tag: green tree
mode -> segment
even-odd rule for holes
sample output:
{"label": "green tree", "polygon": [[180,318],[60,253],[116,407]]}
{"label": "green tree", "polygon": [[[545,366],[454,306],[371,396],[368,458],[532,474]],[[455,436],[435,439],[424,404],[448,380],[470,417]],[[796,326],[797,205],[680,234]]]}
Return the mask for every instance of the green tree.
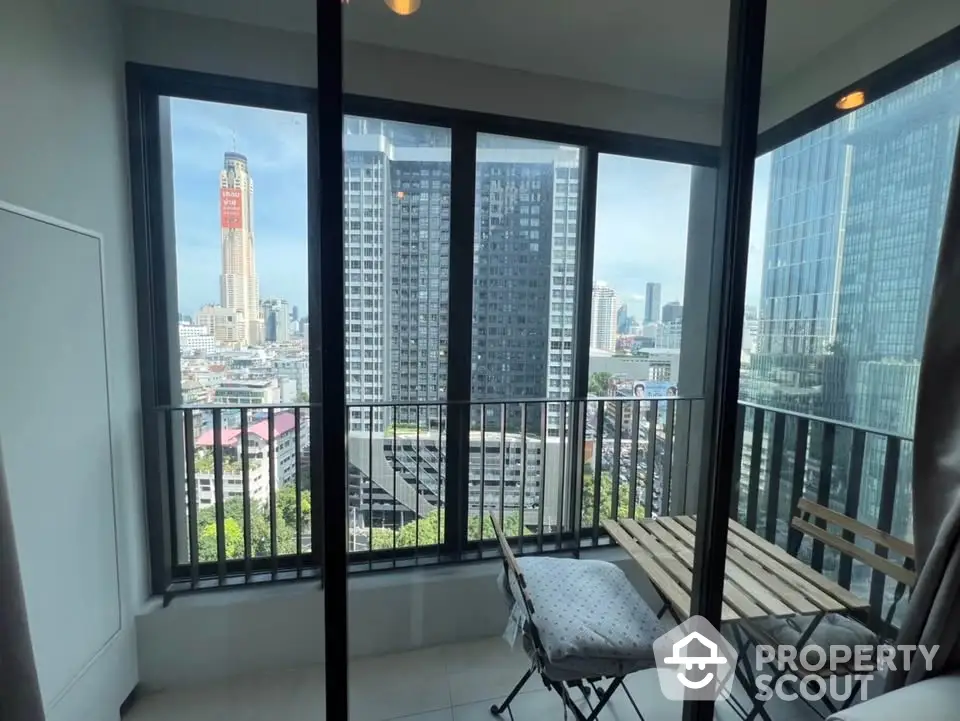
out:
{"label": "green tree", "polygon": [[[291,528],[296,529],[296,487],[293,483],[281,487],[277,494],[277,501],[279,512],[284,522]],[[301,529],[309,529],[311,521],[311,498],[310,491],[305,489],[301,493]]]}
{"label": "green tree", "polygon": [[[590,528],[593,523],[595,486],[594,475],[591,468],[587,466],[584,471],[582,497],[582,525]],[[613,481],[611,475],[607,472],[602,472],[600,487],[600,505],[599,520],[612,519],[613,497]],[[617,518],[621,519],[630,517],[629,508],[629,484],[621,483],[618,491]],[[634,518],[644,518],[644,510],[639,498]]]}
{"label": "green tree", "polygon": [[[243,499],[236,495],[224,503],[224,540],[227,559],[244,558],[244,532]],[[253,501],[250,505],[250,540],[251,554],[254,558],[272,555],[271,524],[268,503]],[[198,515],[198,557],[200,561],[217,561],[217,535],[215,506],[211,505],[201,509]],[[296,553],[296,528],[285,521],[283,512],[278,501],[276,517],[277,552],[281,555]]]}
{"label": "green tree", "polygon": [[306,392],[301,392],[297,394],[296,401],[298,403],[309,403],[309,394]]}
{"label": "green tree", "polygon": [[609,393],[610,385],[612,378],[612,374],[608,372],[595,372],[589,377],[588,390],[590,394],[601,396],[605,396]]}
{"label": "green tree", "polygon": [[[435,510],[423,518],[403,525],[395,531],[391,529],[375,528],[371,529],[371,547],[375,550],[393,548],[396,540],[396,547],[428,546],[444,542],[444,511]],[[519,536],[520,524],[518,514],[505,514],[503,524],[504,533],[509,537]],[[468,540],[481,540],[481,520],[479,515],[472,515],[468,518],[467,535]],[[495,532],[488,516],[484,516],[482,527],[483,539],[495,539]]]}

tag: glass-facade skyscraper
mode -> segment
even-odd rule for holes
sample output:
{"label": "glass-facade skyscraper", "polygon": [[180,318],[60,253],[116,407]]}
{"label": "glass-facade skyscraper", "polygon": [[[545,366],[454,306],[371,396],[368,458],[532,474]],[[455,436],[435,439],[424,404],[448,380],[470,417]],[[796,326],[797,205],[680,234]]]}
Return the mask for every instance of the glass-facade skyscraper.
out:
{"label": "glass-facade skyscraper", "polygon": [[[760,404],[844,422],[879,433],[912,438],[919,367],[960,119],[960,66],[954,64],[775,150],[772,155],[757,347],[744,374],[741,397]],[[869,436],[864,459],[861,513],[877,515],[885,450],[879,434]],[[912,444],[905,442],[901,451],[897,509],[908,509]],[[833,496],[841,494],[850,440],[847,434],[837,434]],[[813,439],[808,462],[819,465],[820,442]],[[898,515],[894,530],[907,531],[906,514]]]}

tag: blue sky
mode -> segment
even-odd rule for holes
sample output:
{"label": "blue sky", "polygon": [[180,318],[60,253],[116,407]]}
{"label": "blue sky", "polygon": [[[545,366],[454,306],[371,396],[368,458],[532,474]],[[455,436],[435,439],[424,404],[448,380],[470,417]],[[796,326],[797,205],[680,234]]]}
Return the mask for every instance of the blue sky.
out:
{"label": "blue sky", "polygon": [[[220,246],[219,217],[219,176],[225,151],[235,149],[247,156],[254,181],[254,226],[257,264],[262,298],[282,296],[306,315],[307,289],[306,252],[307,214],[307,132],[305,116],[292,113],[179,99],[171,99],[179,311],[193,316],[202,304],[219,302]],[[662,303],[683,299],[683,281],[686,258],[687,217],[689,210],[690,167],[618,156],[600,156],[594,277],[612,286],[635,314],[641,314],[645,284],[650,281],[662,283]],[[770,158],[760,158],[756,171],[747,303],[756,304],[759,298],[759,279]]]}

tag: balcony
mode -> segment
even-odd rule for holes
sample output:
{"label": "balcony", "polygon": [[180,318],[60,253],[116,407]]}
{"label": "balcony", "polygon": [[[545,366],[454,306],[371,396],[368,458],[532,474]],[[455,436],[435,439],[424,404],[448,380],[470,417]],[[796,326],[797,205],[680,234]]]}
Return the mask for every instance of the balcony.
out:
{"label": "balcony", "polygon": [[[359,404],[346,409],[369,424],[348,437],[350,566],[351,707],[356,718],[381,720],[421,713],[424,719],[487,718],[491,701],[506,694],[527,665],[499,636],[507,613],[494,581],[500,565],[491,527],[480,512],[497,514],[520,554],[556,554],[611,559],[625,569],[651,606],[657,598],[637,567],[608,538],[600,523],[607,518],[656,516],[684,512],[680,493],[691,419],[702,400],[686,398],[639,399],[620,397],[564,401]],[[170,528],[177,554],[166,601],[207,604],[193,599],[229,597],[195,592],[244,586],[268,589],[281,582],[322,577],[312,560],[312,514],[307,427],[311,406],[166,409],[162,415],[171,433],[169,491],[180,507]],[[870,602],[869,626],[887,636],[893,633],[905,605],[884,577],[818,543],[799,544],[788,523],[801,495],[895,534],[909,526],[909,439],[823,419],[741,403],[739,407],[740,474],[731,513],[738,521]],[[220,714],[258,702],[306,719],[324,694],[317,636],[277,619],[302,618],[316,584],[289,585],[282,605],[256,611],[271,614],[270,633],[277,633],[292,671],[257,670],[260,701],[251,700],[242,680],[211,677],[203,693],[177,690],[148,697],[132,718],[148,721],[192,706]],[[450,416],[459,413],[470,417],[468,453],[458,461],[467,468],[466,513],[456,519],[450,507]],[[660,696],[653,671],[631,675],[628,685],[648,719],[679,718],[681,708]],[[561,711],[556,695],[532,683],[513,709],[516,719],[539,718]],[[160,616],[144,623],[143,643],[165,645],[158,637],[170,630]],[[189,488],[203,482],[202,465],[213,467],[213,504]],[[257,495],[251,479],[264,462],[271,484]],[[157,663],[158,677],[178,687],[184,678]],[[230,641],[237,656],[256,653],[251,641]],[[228,480],[238,473],[245,493],[231,499]],[[799,709],[782,707],[773,718],[798,718]],[[284,452],[293,456],[288,475],[278,474]],[[196,622],[210,623],[217,615],[200,613]],[[718,717],[733,718],[731,709],[721,706]],[[389,702],[374,699],[387,687]]]}
{"label": "balcony", "polygon": [[[487,516],[492,512],[527,553],[573,552],[607,544],[600,526],[602,519],[667,513],[669,503],[678,413],[686,420],[699,399],[637,399],[623,397],[574,401],[477,401],[465,404],[429,403],[374,403],[349,405],[346,412],[355,429],[348,432],[348,524],[353,572],[464,563],[500,557]],[[189,406],[162,410],[170,538],[175,541],[167,599],[182,592],[312,577],[317,572],[312,561],[311,494],[309,430],[311,406]],[[451,413],[469,416],[466,454],[451,452],[448,426]],[[450,507],[450,471],[467,476],[459,516]]]}

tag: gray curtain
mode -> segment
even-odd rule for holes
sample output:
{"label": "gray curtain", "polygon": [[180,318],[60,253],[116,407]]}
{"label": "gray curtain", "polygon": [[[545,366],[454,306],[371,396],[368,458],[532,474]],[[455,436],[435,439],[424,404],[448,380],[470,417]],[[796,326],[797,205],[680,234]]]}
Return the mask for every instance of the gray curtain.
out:
{"label": "gray curtain", "polygon": [[44,715],[29,630],[13,530],[12,512],[3,463],[2,452],[0,452],[0,718],[4,721],[43,721]]}
{"label": "gray curtain", "polygon": [[919,575],[897,643],[939,645],[932,671],[917,663],[907,672],[899,670],[888,675],[886,689],[890,690],[960,668],[960,148],[958,144],[932,297],[920,375],[915,432],[913,480],[914,530]]}

